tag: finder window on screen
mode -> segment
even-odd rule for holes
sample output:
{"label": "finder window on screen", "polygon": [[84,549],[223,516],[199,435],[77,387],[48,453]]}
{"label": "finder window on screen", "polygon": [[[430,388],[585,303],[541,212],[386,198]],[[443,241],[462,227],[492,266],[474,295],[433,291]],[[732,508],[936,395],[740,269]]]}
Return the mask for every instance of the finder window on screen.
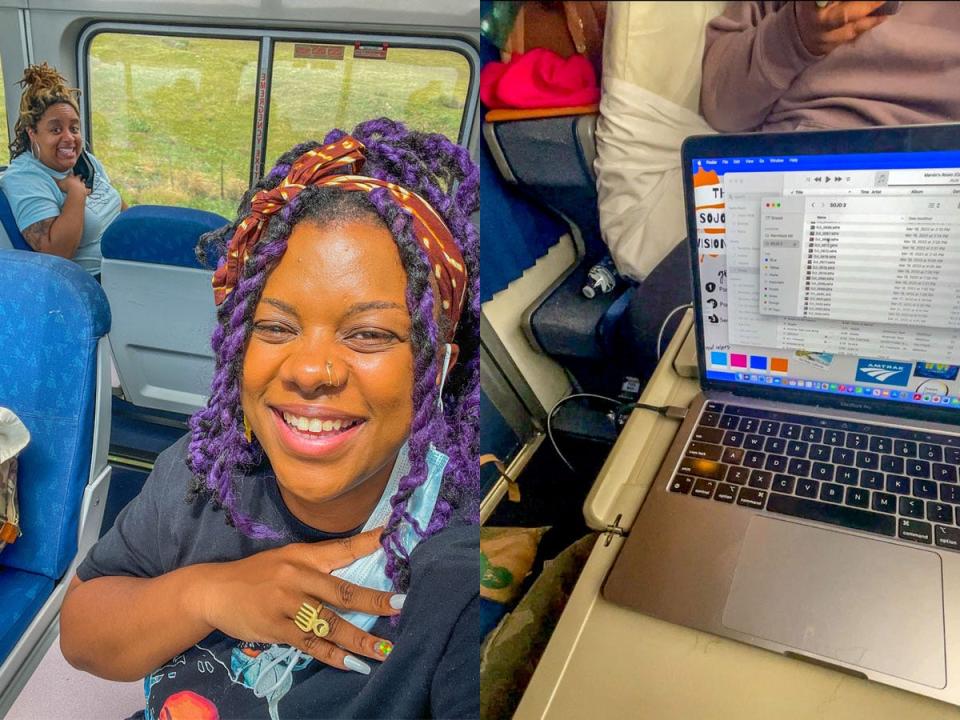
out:
{"label": "finder window on screen", "polygon": [[805,197],[772,197],[761,200],[760,278],[763,289],[759,311],[763,314],[816,319],[860,321],[947,328],[960,328],[960,246],[949,244],[950,235],[960,230],[956,204],[927,196],[867,197],[834,195]]}

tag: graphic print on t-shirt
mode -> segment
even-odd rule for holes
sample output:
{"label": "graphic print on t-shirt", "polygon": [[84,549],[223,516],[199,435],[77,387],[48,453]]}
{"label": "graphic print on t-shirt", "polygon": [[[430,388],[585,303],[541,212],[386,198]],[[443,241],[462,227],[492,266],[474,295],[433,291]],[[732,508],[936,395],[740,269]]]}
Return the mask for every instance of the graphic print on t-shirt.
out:
{"label": "graphic print on t-shirt", "polygon": [[218,720],[222,717],[231,717],[240,712],[246,717],[253,717],[251,709],[264,706],[271,720],[281,720],[278,704],[292,687],[295,673],[307,667],[313,659],[304,655],[295,660],[288,646],[237,641],[214,633],[145,678],[146,720]]}

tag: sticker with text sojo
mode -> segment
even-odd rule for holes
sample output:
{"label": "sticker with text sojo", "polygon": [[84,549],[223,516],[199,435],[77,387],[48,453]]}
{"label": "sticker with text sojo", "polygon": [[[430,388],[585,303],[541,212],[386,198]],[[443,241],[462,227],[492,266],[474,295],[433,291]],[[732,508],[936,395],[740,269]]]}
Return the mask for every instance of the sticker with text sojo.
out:
{"label": "sticker with text sojo", "polygon": [[698,248],[701,253],[725,254],[725,206],[722,180],[716,172],[699,167],[693,178],[695,202],[695,212]]}

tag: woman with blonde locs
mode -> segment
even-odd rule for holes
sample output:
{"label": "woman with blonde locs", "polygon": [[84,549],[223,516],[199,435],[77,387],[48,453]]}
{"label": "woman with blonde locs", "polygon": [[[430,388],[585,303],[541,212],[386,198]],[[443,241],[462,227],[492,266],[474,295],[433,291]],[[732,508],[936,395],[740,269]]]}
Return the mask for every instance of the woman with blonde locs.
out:
{"label": "woman with blonde locs", "polygon": [[[61,646],[73,665],[108,678],[128,680],[145,676],[146,718],[476,717],[479,713],[478,644],[479,237],[470,217],[479,205],[479,175],[466,150],[440,136],[410,131],[398,122],[380,118],[293,148],[244,196],[236,223],[201,239],[200,258],[220,258],[213,282],[218,322],[211,341],[217,361],[208,405],[191,418],[191,432],[160,456],[143,490],[79,567],[61,612]],[[126,617],[106,628],[93,617]]]}
{"label": "woman with blonde locs", "polygon": [[107,227],[126,206],[97,158],[85,151],[78,104],[79,90],[69,87],[64,77],[55,69],[45,64],[27,66],[20,84],[24,87],[13,139],[10,145],[11,164],[0,180],[0,187],[8,199],[17,224],[26,241],[34,250],[71,259],[93,275],[99,273],[101,264],[100,239]]}

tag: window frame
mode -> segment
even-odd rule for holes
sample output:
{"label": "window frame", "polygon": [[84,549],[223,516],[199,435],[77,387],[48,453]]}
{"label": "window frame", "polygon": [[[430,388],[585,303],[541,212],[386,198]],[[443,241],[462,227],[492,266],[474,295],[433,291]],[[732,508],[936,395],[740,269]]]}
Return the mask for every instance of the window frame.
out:
{"label": "window frame", "polygon": [[[2,113],[2,122],[0,122],[0,128],[2,128],[3,145],[0,154],[0,158],[7,158],[8,147],[12,141],[10,123],[10,119],[6,110],[7,92],[4,84],[3,63],[0,56],[0,113]],[[0,159],[0,167],[6,167],[7,163],[4,160]]]}
{"label": "window frame", "polygon": [[81,33],[77,45],[78,84],[82,91],[80,102],[87,143],[90,148],[94,148],[90,86],[89,49],[97,35],[108,33],[191,38],[257,40],[259,45],[258,67],[254,91],[254,121],[249,160],[249,181],[251,185],[264,174],[269,122],[274,47],[277,42],[352,45],[380,45],[385,43],[390,48],[443,50],[457,53],[467,60],[469,73],[466,97],[456,142],[466,148],[470,143],[475,120],[478,116],[480,59],[477,49],[467,41],[452,37],[353,32],[342,32],[220,27],[147,23],[109,22],[90,23]]}

